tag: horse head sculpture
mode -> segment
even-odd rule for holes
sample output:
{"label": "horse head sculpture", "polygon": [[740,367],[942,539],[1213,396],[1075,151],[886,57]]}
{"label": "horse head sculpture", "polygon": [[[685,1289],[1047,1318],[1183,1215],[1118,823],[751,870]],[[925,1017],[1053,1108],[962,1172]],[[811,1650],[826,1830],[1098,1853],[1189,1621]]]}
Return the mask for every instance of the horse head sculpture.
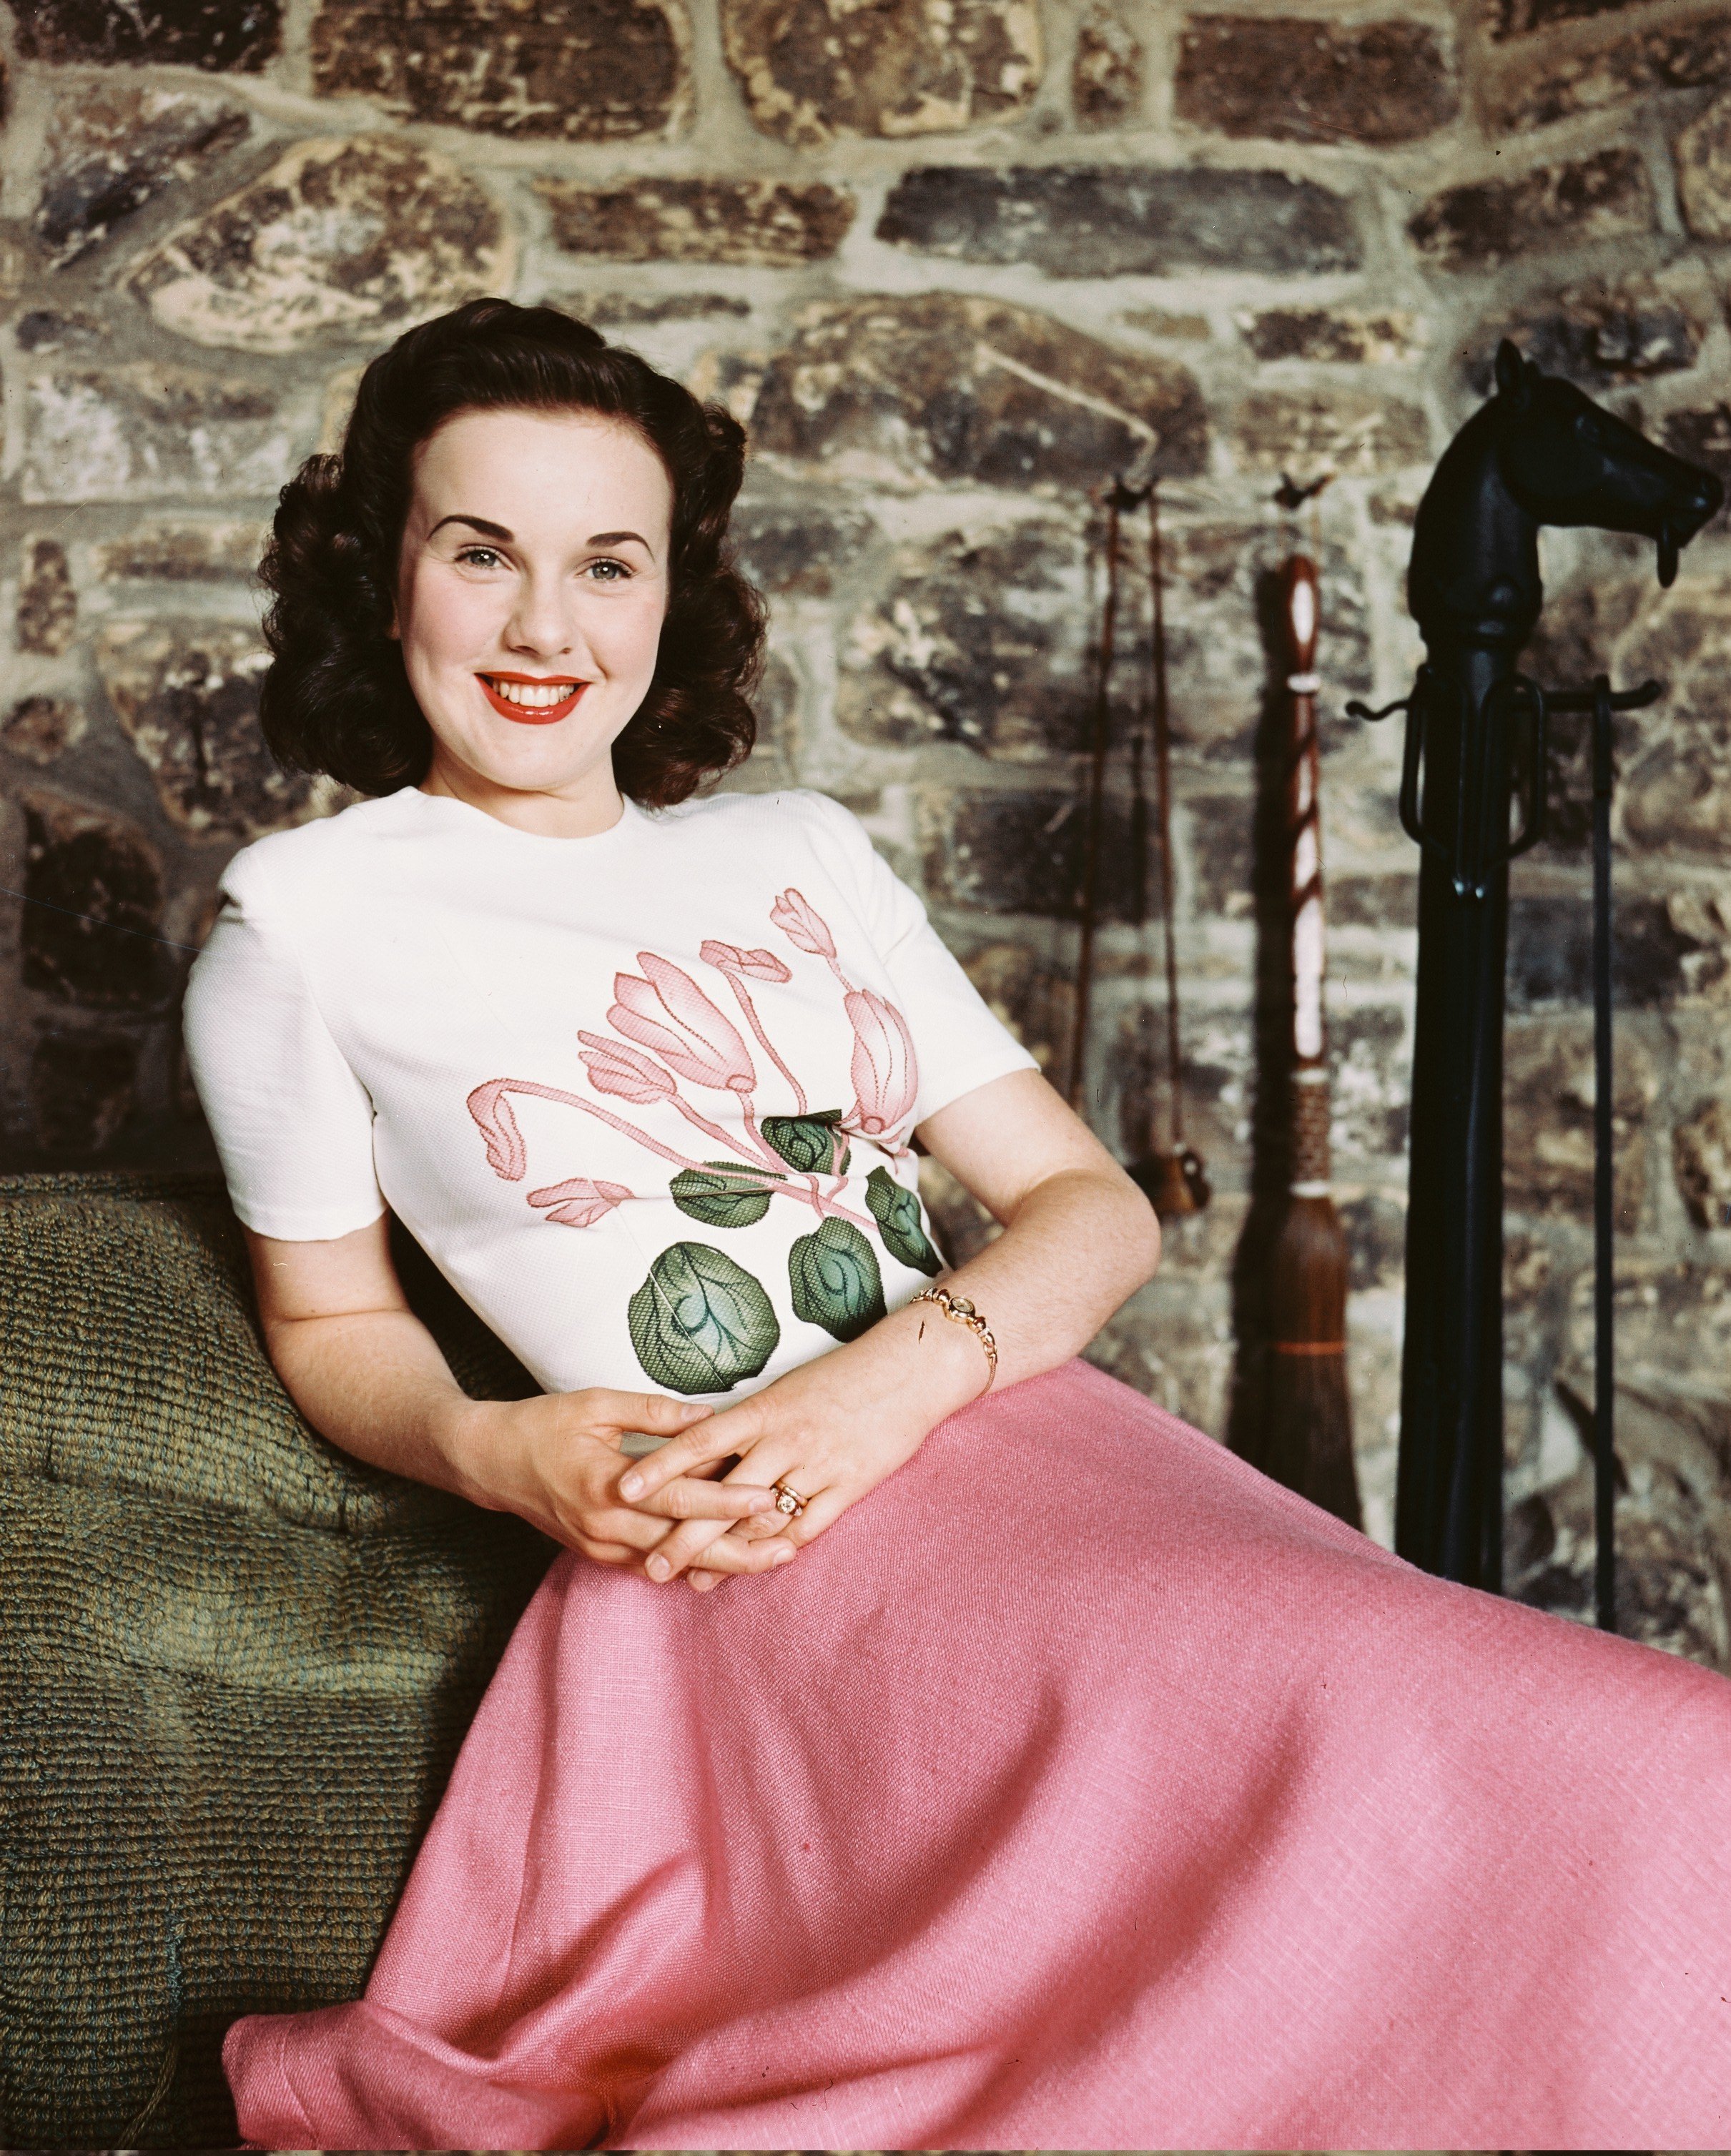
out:
{"label": "horse head sculpture", "polygon": [[1495,357],[1496,393],[1461,429],[1439,463],[1418,511],[1409,575],[1409,606],[1430,647],[1450,640],[1519,648],[1531,634],[1543,604],[1536,538],[1540,526],[1588,526],[1642,535],[1657,541],[1659,582],[1668,587],[1677,573],[1678,553],[1718,510],[1724,495],[1720,480],[1654,444],[1564,380],[1547,375],[1504,339]]}

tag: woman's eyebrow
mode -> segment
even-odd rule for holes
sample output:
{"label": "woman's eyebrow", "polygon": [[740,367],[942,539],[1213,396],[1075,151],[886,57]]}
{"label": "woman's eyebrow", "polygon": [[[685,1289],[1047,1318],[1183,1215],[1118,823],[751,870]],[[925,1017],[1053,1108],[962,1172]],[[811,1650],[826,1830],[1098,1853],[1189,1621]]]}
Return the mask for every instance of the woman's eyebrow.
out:
{"label": "woman's eyebrow", "polygon": [[447,524],[458,523],[467,525],[487,537],[509,543],[515,536],[507,529],[496,523],[465,513],[454,513],[442,519],[433,528],[428,537],[434,536]]}
{"label": "woman's eyebrow", "polygon": [[590,547],[615,546],[633,540],[653,557],[653,549],[650,548],[648,542],[634,531],[621,531],[593,534],[588,543]]}

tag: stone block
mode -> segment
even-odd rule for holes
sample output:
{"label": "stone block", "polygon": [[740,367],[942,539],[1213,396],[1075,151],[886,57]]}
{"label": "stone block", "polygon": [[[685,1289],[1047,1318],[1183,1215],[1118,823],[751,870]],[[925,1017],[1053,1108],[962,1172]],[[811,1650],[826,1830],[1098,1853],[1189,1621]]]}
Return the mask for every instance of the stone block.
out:
{"label": "stone block", "polygon": [[1327,882],[1326,906],[1328,921],[1342,927],[1366,927],[1405,932],[1416,927],[1418,880],[1415,868],[1410,874],[1363,875],[1354,874],[1331,876]]}
{"label": "stone block", "polygon": [[515,138],[608,141],[669,135],[683,122],[689,102],[690,25],[684,0],[442,0],[434,11],[422,0],[321,0],[310,31],[314,87],[322,95],[358,95],[395,116]]}
{"label": "stone block", "polygon": [[963,960],[964,970],[989,1008],[1036,1060],[1042,1074],[1061,1088],[1066,1081],[1066,1064],[1074,1026],[1075,982],[1069,968],[1054,965],[1019,943],[994,940],[976,947]]}
{"label": "stone block", "polygon": [[[1701,932],[1709,924],[1688,919],[1687,909],[1652,896],[1623,896],[1613,914],[1612,993],[1620,1010],[1665,1006],[1711,988],[1727,971],[1722,937]],[[1527,1011],[1559,1006],[1588,1007],[1592,995],[1592,919],[1589,896],[1584,891],[1579,896],[1517,896],[1510,900],[1508,988],[1509,1010]]]}
{"label": "stone block", "polygon": [[877,527],[865,513],[840,506],[806,500],[771,501],[747,495],[737,506],[729,530],[739,570],[759,589],[773,595],[828,597],[838,576],[848,572],[877,536]]}
{"label": "stone block", "polygon": [[1010,118],[1027,106],[1040,83],[1044,61],[1038,10],[1030,0],[953,0],[939,9],[915,0],[882,0],[869,9],[837,0],[722,0],[722,22],[725,55],[744,93],[754,123],[767,134],[800,146],[815,146],[839,136],[904,137],[933,132],[951,132]]}
{"label": "stone block", "polygon": [[876,237],[929,254],[985,264],[1030,264],[1054,277],[1169,276],[1197,270],[1260,275],[1331,274],[1358,268],[1362,251],[1349,203],[1316,182],[1270,172],[1184,167],[1052,166],[1040,167],[928,167],[911,170],[891,189]]}
{"label": "stone block", "polygon": [[[1163,991],[1151,985],[1163,959],[1158,935],[1147,938],[1148,997],[1122,1012],[1107,1034],[1097,1084],[1090,1089],[1094,1124],[1126,1163],[1146,1161],[1170,1143],[1172,1099],[1168,1071],[1168,1030]],[[1242,1158],[1249,1131],[1249,1103],[1254,1090],[1254,1023],[1249,1011],[1227,1013],[1210,1006],[1205,1016],[1191,1009],[1183,1010],[1181,1050],[1182,1114],[1185,1137],[1217,1174],[1223,1165]],[[1230,1270],[1230,1250],[1213,1251],[1210,1269]]]}
{"label": "stone block", "polygon": [[1723,862],[1731,841],[1731,745],[1723,721],[1723,685],[1731,662],[1731,579],[1702,578],[1687,580],[1646,600],[1641,616],[1613,654],[1618,678],[1637,680],[1651,675],[1667,684],[1667,696],[1657,714],[1641,714],[1622,761],[1618,811],[1624,842],[1641,851]]}
{"label": "stone block", "polygon": [[1165,341],[1206,341],[1212,334],[1209,319],[1199,314],[1179,314],[1160,309],[1128,309],[1119,317],[1124,326],[1148,336]]}
{"label": "stone block", "polygon": [[96,246],[111,229],[178,180],[187,178],[247,136],[250,122],[244,109],[227,100],[193,92],[119,85],[85,86],[59,103],[52,123],[34,227],[50,264],[62,268]]}
{"label": "stone block", "polygon": [[752,312],[749,301],[735,295],[696,291],[664,295],[614,291],[573,294],[555,303],[596,328],[660,325],[724,316],[745,317]]}
{"label": "stone block", "polygon": [[1405,363],[1420,357],[1426,342],[1424,326],[1418,316],[1408,310],[1287,308],[1239,314],[1236,321],[1256,360],[1266,362],[1289,360],[1379,366]]}
{"label": "stone block", "polygon": [[1090,487],[1153,447],[1163,474],[1193,475],[1206,465],[1206,424],[1200,392],[1192,375],[1172,361],[1121,352],[1049,316],[987,300],[942,293],[906,298],[871,299],[817,308],[792,343],[771,362],[757,402],[752,426],[758,449],[894,483],[967,480],[1012,488],[1045,485]]}
{"label": "stone block", "polygon": [[802,184],[762,180],[642,178],[620,186],[595,187],[563,179],[542,178],[535,186],[549,207],[552,237],[558,246],[573,254],[634,263],[683,261],[792,267],[832,255],[852,223],[856,204],[848,191],[821,182]]}
{"label": "stone block", "polygon": [[195,523],[167,521],[139,525],[121,537],[99,545],[93,552],[97,572],[103,580],[177,583],[218,583],[250,578],[257,569],[270,527],[259,521],[229,519]]}
{"label": "stone block", "polygon": [[1465,375],[1469,387],[1482,397],[1492,393],[1494,355],[1501,339],[1508,336],[1546,372],[1561,374],[1593,393],[1621,383],[1657,377],[1695,366],[1712,320],[1712,298],[1703,280],[1641,275],[1621,280],[1595,279],[1526,299],[1520,305],[1485,316],[1467,340]]}
{"label": "stone block", "polygon": [[1141,110],[1144,93],[1145,53],[1126,8],[1116,0],[1092,0],[1078,24],[1072,66],[1071,104],[1078,126],[1088,129],[1109,129],[1133,122]]}
{"label": "stone block", "polygon": [[[836,706],[839,723],[854,738],[877,745],[906,747],[928,741],[950,741],[994,757],[1036,759],[1076,752],[1089,741],[1093,696],[1090,649],[1097,608],[1083,533],[1072,523],[1042,518],[979,541],[955,535],[902,551],[890,587],[855,619],[844,645]],[[1137,680],[1133,664],[1124,670],[1127,684]]]}
{"label": "stone block", "polygon": [[34,504],[136,501],[179,495],[213,499],[273,495],[291,477],[300,459],[300,441],[272,391],[149,362],[98,372],[61,369],[33,375],[24,383],[25,434],[20,485],[24,501]]}
{"label": "stone block", "polygon": [[1385,1173],[1389,1163],[1399,1163],[1405,1152],[1409,1131],[1410,1097],[1410,1044],[1408,1009],[1402,1006],[1362,1004],[1329,1009],[1328,1040],[1333,1067],[1333,1144],[1336,1172],[1345,1179],[1369,1168]]}
{"label": "stone block", "polygon": [[1731,1114],[1723,1101],[1714,1099],[1704,1102],[1674,1128],[1672,1135],[1673,1171],[1678,1191],[1692,1219],[1703,1229],[1731,1228]]}
{"label": "stone block", "polygon": [[61,656],[70,646],[77,629],[77,602],[65,552],[58,540],[38,537],[25,542],[16,619],[16,647],[22,652],[49,656]]}
{"label": "stone block", "polygon": [[134,0],[28,0],[16,13],[19,52],[26,58],[56,62],[154,64],[218,70],[259,71],[276,55],[280,45],[281,0],[151,0],[146,7]]}
{"label": "stone block", "polygon": [[1679,134],[1674,150],[1680,203],[1688,229],[1698,238],[1719,240],[1731,236],[1731,95],[1718,100]]}
{"label": "stone block", "polygon": [[1703,407],[1676,408],[1665,415],[1659,433],[1665,446],[1691,462],[1705,466],[1723,477],[1731,473],[1731,406],[1721,401]]}
{"label": "stone block", "polygon": [[82,1031],[44,1033],[36,1042],[31,1061],[29,1086],[33,1137],[43,1155],[81,1163],[100,1154],[118,1135],[134,1108],[138,1060],[137,1042],[124,1034]]}
{"label": "stone block", "polygon": [[1485,95],[1487,117],[1494,131],[1505,136],[1544,126],[1577,113],[1600,110],[1656,91],[1722,86],[1731,81],[1731,13],[1723,12],[1636,30],[1592,49],[1555,49],[1548,44],[1531,50],[1516,49],[1487,84]]}
{"label": "stone block", "polygon": [[1232,444],[1240,464],[1246,469],[1311,477],[1327,471],[1343,477],[1395,470],[1431,460],[1430,424],[1422,408],[1404,399],[1370,392],[1308,391],[1257,391],[1242,401],[1234,418]]}
{"label": "stone block", "polygon": [[[1511,1213],[1567,1214],[1585,1220],[1591,1217],[1594,1184],[1593,1056],[1590,1016],[1572,1014],[1564,1017],[1512,1017],[1508,1029],[1505,1060],[1505,1188]],[[1647,1123],[1658,1088],[1651,1056],[1626,1027],[1615,1036],[1613,1074],[1613,1191],[1617,1225],[1626,1234],[1638,1224],[1647,1188]]]}
{"label": "stone block", "polygon": [[1313,18],[1203,14],[1190,17],[1181,34],[1175,80],[1175,110],[1179,120],[1229,136],[1384,146],[1419,140],[1451,121],[1459,108],[1451,69],[1434,30],[1425,23],[1395,19],[1342,27]]}
{"label": "stone block", "polygon": [[515,248],[498,208],[477,182],[444,157],[383,136],[301,141],[252,184],[176,232],[146,257],[129,281],[162,326],[199,343],[268,354],[387,336],[477,295],[511,286]]}
{"label": "stone block", "polygon": [[1646,234],[1655,227],[1655,205],[1645,163],[1636,148],[1615,146],[1566,162],[1539,167],[1516,177],[1492,179],[1449,188],[1432,198],[1412,219],[1408,231],[1421,253],[1443,269],[1486,270],[1509,259],[1549,248]]}
{"label": "stone block", "polygon": [[[1174,742],[1207,762],[1248,762],[1271,687],[1286,675],[1276,643],[1279,575],[1292,547],[1292,533],[1271,516],[1166,521],[1163,547],[1171,712]],[[1325,538],[1319,562],[1322,598],[1318,655],[1330,697],[1368,693],[1373,685],[1369,608],[1359,556]],[[1249,883],[1235,848],[1218,865],[1230,879],[1223,886],[1209,874],[1220,902],[1206,909],[1236,913],[1248,902]],[[1234,778],[1246,815],[1254,783],[1247,769]]]}
{"label": "stone block", "polygon": [[14,706],[0,728],[0,746],[31,762],[43,766],[51,762],[82,737],[87,727],[83,708],[64,698],[38,695],[23,698]]}
{"label": "stone block", "polygon": [[90,808],[56,794],[22,788],[13,796],[25,814],[25,899],[20,925],[21,978],[25,987],[60,1001],[94,1009],[146,1009],[159,1002],[171,978],[167,950],[152,939],[161,933],[162,889],[160,862],[146,837],[130,819]]}
{"label": "stone block", "polygon": [[[1076,919],[1086,818],[1084,793],[1080,784],[1073,790],[960,789],[930,803],[932,829],[926,867],[927,886],[939,903],[994,915],[1025,915],[1062,921]],[[1108,796],[1102,817],[1097,918],[1122,923],[1134,919],[1138,874],[1127,804]]]}
{"label": "stone block", "polygon": [[269,754],[257,722],[258,686],[270,657],[249,630],[228,624],[122,621],[106,625],[96,642],[97,667],[123,729],[151,775],[165,812],[184,830],[200,835],[248,839],[307,819],[316,799],[312,782],[278,770]]}
{"label": "stone block", "polygon": [[79,310],[33,309],[20,316],[14,325],[13,337],[21,352],[48,353],[61,351],[88,351],[100,345],[107,333],[100,320]]}
{"label": "stone block", "polygon": [[1348,1290],[1356,1293],[1400,1286],[1404,1277],[1406,1226],[1405,1206],[1389,1195],[1372,1191],[1341,1202],[1338,1209],[1348,1246]]}

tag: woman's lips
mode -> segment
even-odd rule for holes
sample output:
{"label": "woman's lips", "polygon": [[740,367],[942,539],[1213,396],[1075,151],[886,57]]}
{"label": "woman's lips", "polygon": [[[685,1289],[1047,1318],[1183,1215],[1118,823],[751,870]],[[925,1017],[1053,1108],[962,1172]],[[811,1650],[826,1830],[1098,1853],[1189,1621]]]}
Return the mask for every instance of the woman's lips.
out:
{"label": "woman's lips", "polygon": [[588,684],[580,680],[568,683],[569,693],[557,702],[529,705],[513,702],[493,686],[496,680],[537,686],[568,685],[551,680],[543,684],[532,677],[512,675],[475,675],[489,702],[496,711],[516,722],[536,725],[557,722],[573,711]]}

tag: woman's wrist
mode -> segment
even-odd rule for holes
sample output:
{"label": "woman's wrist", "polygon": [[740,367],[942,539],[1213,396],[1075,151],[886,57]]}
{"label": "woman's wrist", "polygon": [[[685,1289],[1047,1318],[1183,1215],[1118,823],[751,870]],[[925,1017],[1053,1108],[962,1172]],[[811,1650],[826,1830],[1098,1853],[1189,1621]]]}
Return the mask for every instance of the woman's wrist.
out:
{"label": "woman's wrist", "polygon": [[446,1486],[465,1500],[486,1510],[518,1511],[518,1502],[510,1486],[506,1424],[499,1410],[511,1404],[473,1399],[459,1392],[455,1398],[440,1404],[430,1418],[427,1440],[450,1471]]}

